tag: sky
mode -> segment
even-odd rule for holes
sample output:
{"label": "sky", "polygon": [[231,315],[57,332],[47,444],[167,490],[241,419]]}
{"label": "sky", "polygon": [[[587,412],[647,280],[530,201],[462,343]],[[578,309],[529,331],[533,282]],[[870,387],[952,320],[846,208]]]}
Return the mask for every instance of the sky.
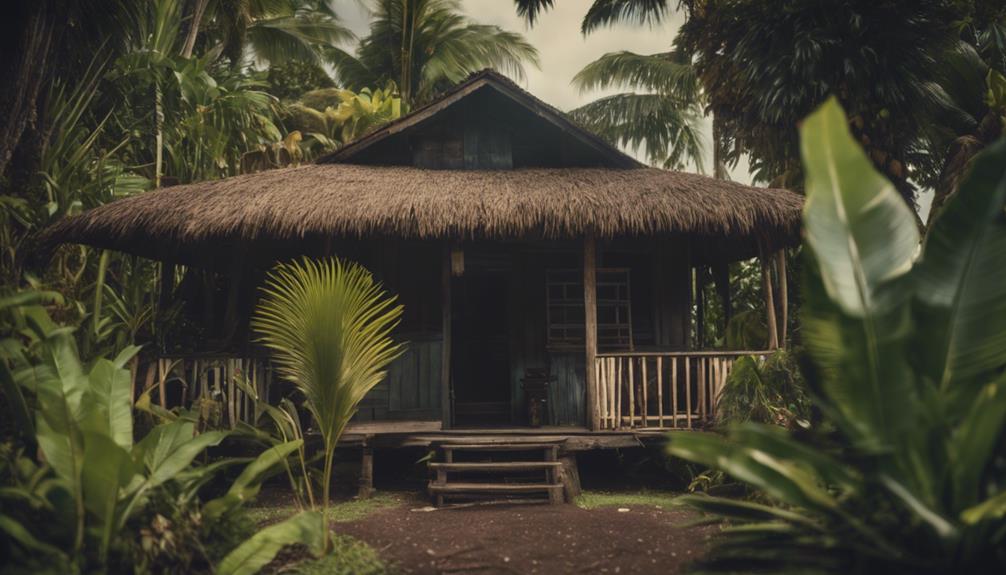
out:
{"label": "sky", "polygon": [[[468,17],[481,24],[493,24],[509,31],[520,32],[539,51],[540,67],[526,66],[526,78],[512,78],[537,97],[562,110],[567,111],[619,90],[595,91],[581,94],[571,83],[573,76],[585,66],[605,53],[624,50],[645,54],[667,51],[682,21],[681,15],[673,15],[660,24],[652,27],[627,24],[599,30],[585,37],[580,32],[580,22],[594,0],[558,0],[552,9],[542,15],[530,29],[517,14],[513,0],[462,0],[462,7]],[[366,0],[339,0],[334,5],[339,16],[359,36],[366,35],[369,19]],[[750,183],[746,163],[742,163],[730,173],[733,180]],[[709,169],[711,127],[705,122],[707,163]],[[641,154],[634,154],[642,160]]]}

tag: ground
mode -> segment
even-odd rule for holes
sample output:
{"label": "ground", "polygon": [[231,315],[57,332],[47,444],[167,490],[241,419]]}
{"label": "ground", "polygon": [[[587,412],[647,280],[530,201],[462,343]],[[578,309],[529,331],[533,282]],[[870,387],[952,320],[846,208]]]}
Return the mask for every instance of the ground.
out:
{"label": "ground", "polygon": [[[586,492],[577,505],[483,505],[432,510],[426,501],[411,494],[385,494],[367,502],[346,502],[333,514],[342,519],[333,525],[335,531],[344,537],[342,554],[356,563],[348,567],[340,560],[306,561],[288,568],[304,574],[372,573],[435,574],[492,573],[666,573],[683,573],[685,564],[702,553],[714,528],[695,526],[696,515],[674,504],[672,494],[640,492],[614,493]],[[283,506],[254,510],[259,521],[279,520],[284,515]]]}

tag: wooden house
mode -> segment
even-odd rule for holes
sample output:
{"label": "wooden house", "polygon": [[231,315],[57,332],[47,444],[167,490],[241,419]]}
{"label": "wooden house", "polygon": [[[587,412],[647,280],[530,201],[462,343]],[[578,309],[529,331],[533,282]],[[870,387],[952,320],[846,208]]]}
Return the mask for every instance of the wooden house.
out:
{"label": "wooden house", "polygon": [[[163,403],[166,386],[183,385],[190,397],[206,391],[207,381],[226,384],[228,374],[241,370],[263,386],[270,385],[268,365],[249,342],[246,327],[263,274],[275,261],[300,255],[336,255],[363,263],[405,306],[398,337],[409,342],[408,352],[393,365],[386,380],[366,398],[349,433],[416,439],[442,430],[484,428],[520,434],[531,418],[544,426],[532,433],[562,433],[564,437],[624,437],[642,430],[697,426],[713,412],[716,395],[739,351],[693,349],[694,270],[710,267],[721,277],[727,262],[762,257],[770,312],[777,307],[779,251],[798,242],[802,197],[784,190],[751,187],[699,175],[645,167],[498,74],[484,70],[428,104],[311,164],[167,188],[120,200],[59,223],[45,233],[47,241],[89,244],[163,261],[162,299],[186,298],[203,335],[197,350],[165,347],[144,384],[158,386]],[[248,402],[238,390],[224,389],[231,421],[252,416]],[[769,317],[770,348],[776,345],[786,320]],[[530,411],[525,390],[547,399]],[[192,342],[194,331],[177,340]]]}

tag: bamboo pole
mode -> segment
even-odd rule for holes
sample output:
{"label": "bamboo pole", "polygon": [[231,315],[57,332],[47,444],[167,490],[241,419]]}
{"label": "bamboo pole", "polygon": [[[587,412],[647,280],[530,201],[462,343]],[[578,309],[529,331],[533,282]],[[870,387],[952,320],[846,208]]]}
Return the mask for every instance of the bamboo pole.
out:
{"label": "bamboo pole", "polygon": [[658,424],[662,429],[664,426],[663,390],[662,392],[663,384],[662,357],[658,356],[656,359],[657,383],[658,418]]}
{"label": "bamboo pole", "polygon": [[610,407],[609,412],[611,420],[610,424],[613,429],[617,427],[617,413],[618,407],[616,397],[617,381],[615,375],[615,358],[606,358],[605,362],[608,370],[609,380],[609,397]]}
{"label": "bamboo pole", "polygon": [[686,411],[687,425],[688,429],[692,429],[692,399],[691,388],[690,365],[690,358],[686,357],[684,358],[685,378],[686,406]]}
{"label": "bamboo pole", "polygon": [[771,275],[771,257],[764,248],[760,245],[760,257],[762,284],[765,301],[767,324],[767,348],[773,350],[778,348],[778,330],[776,318],[776,314]]}
{"label": "bamboo pole", "polygon": [[595,369],[595,380],[598,388],[599,402],[599,406],[601,410],[600,419],[601,428],[607,428],[608,412],[607,383],[601,366],[602,360],[595,359],[592,369]]}
{"label": "bamboo pole", "polygon": [[678,373],[677,357],[672,357],[671,374],[671,390],[672,412],[672,424],[675,429],[678,427]]}
{"label": "bamboo pole", "polygon": [[641,421],[642,427],[648,427],[648,388],[647,365],[647,358],[645,357],[640,358],[641,368]]}
{"label": "bamboo pole", "polygon": [[788,319],[788,294],[787,265],[786,254],[785,250],[781,250],[776,254],[777,260],[777,272],[780,316],[779,321],[779,345],[785,347],[787,339]]}
{"label": "bamboo pole", "polygon": [[634,428],[635,412],[634,387],[634,358],[628,358],[628,389],[629,411],[629,426]]}
{"label": "bamboo pole", "polygon": [[617,388],[616,386],[617,396],[616,400],[617,406],[616,412],[617,420],[617,427],[622,428],[622,411],[623,367],[623,358],[619,357],[620,358],[615,358],[617,374],[616,375],[616,380]]}

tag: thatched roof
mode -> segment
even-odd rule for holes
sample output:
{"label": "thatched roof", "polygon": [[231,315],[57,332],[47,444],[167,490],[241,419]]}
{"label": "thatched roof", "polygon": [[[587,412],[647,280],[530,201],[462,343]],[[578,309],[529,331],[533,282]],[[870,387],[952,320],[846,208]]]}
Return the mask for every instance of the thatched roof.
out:
{"label": "thatched roof", "polygon": [[[54,224],[40,238],[43,249],[58,243],[82,243],[159,259],[190,262],[251,247],[259,258],[280,244],[300,250],[300,240],[383,237],[427,239],[448,238],[578,238],[590,233],[601,237],[687,235],[703,240],[698,246],[702,258],[734,259],[756,255],[759,240],[779,246],[797,243],[802,197],[788,191],[751,187],[698,175],[646,168],[496,72],[479,72],[430,104],[366,136],[313,164],[161,189],[111,203]],[[487,121],[506,136],[514,169],[478,168],[480,150],[472,150],[475,169],[442,170],[412,167],[415,139],[431,133],[484,128]],[[464,166],[469,167],[468,139],[464,139]]]}
{"label": "thatched roof", "polygon": [[45,241],[82,243],[153,257],[179,252],[211,248],[222,241],[289,240],[312,237],[497,238],[543,237],[566,238],[594,234],[601,237],[687,234],[713,239],[734,240],[749,247],[762,238],[780,246],[797,241],[802,197],[786,190],[755,188],[692,174],[647,168],[635,169],[571,168],[482,171],[468,170],[426,170],[409,167],[314,164],[161,189],[120,200],[54,224],[44,235]]}

